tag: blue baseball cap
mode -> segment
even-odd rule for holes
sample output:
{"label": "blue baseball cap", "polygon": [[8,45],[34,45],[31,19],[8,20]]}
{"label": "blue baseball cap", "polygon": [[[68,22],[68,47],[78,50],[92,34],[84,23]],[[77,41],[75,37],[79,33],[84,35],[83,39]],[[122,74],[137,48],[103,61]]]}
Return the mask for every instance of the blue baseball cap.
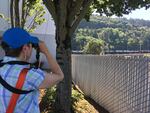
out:
{"label": "blue baseball cap", "polygon": [[7,30],[6,30],[3,35],[2,40],[3,41],[10,47],[16,49],[14,48],[18,48],[26,44],[30,43],[34,44],[38,44],[39,43],[39,39],[36,37],[32,36],[25,30],[21,28],[11,28]]}

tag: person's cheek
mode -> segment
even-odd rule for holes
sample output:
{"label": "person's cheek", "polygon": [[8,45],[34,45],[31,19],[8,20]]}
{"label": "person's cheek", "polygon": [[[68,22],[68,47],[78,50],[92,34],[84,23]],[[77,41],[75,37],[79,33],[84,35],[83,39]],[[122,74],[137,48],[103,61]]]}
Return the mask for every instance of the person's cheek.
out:
{"label": "person's cheek", "polygon": [[31,48],[30,52],[30,56],[31,58],[33,48]]}

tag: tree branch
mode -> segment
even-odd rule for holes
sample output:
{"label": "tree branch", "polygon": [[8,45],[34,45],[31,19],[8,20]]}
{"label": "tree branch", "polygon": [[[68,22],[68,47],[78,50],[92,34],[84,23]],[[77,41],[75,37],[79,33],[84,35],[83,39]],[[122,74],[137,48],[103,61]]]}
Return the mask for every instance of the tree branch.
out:
{"label": "tree branch", "polygon": [[23,28],[25,24],[25,15],[24,17],[25,13],[25,9],[24,11],[25,4],[25,0],[22,0],[22,10],[21,23],[21,27]]}
{"label": "tree branch", "polygon": [[71,37],[73,33],[79,24],[80,22],[84,17],[88,9],[93,1],[94,0],[84,0],[84,2],[82,6],[82,10],[81,10],[79,15],[78,15],[74,21],[70,30],[69,29],[69,34]]}
{"label": "tree branch", "polygon": [[15,12],[15,27],[20,27],[20,19],[19,6],[19,0],[15,0],[14,8]]}
{"label": "tree branch", "polygon": [[26,20],[29,14],[30,8],[28,6],[25,11],[24,18]]}
{"label": "tree branch", "polygon": [[33,25],[35,24],[35,20],[36,18],[40,13],[41,12],[36,12],[35,16],[34,17],[28,26],[27,29],[29,29],[29,32],[31,30]]}
{"label": "tree branch", "polygon": [[14,4],[14,0],[11,0],[10,3],[10,10],[11,22],[11,27],[14,27],[14,18],[13,20],[14,12],[13,6]]}
{"label": "tree branch", "polygon": [[[70,12],[69,16],[68,16],[68,26],[72,26],[72,23],[74,19],[76,14],[80,11],[80,9],[84,0],[77,0],[75,1],[74,5],[72,4],[71,7],[69,8],[69,12]],[[73,1],[72,2],[73,2]],[[73,5],[73,6],[72,5]]]}
{"label": "tree branch", "polygon": [[[57,4],[56,2],[57,18],[58,16],[57,21],[56,27],[57,31],[56,29],[58,36],[57,34],[56,37],[57,43],[63,44],[62,42],[65,40],[67,31],[66,27],[67,19],[67,12],[68,14],[67,10],[68,0],[58,0]],[[66,45],[62,45],[64,46]]]}
{"label": "tree branch", "polygon": [[50,0],[43,0],[43,2],[48,10],[51,14],[51,15],[54,20],[54,21],[56,25],[57,20],[56,7],[54,3],[54,1]]}

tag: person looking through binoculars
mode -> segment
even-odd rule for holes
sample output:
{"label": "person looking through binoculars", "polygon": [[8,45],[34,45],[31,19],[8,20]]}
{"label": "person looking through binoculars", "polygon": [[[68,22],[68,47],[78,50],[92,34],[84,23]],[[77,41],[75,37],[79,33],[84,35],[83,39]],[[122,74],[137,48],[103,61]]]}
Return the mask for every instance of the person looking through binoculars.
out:
{"label": "person looking through binoculars", "polygon": [[[46,45],[43,41],[41,41],[36,37],[31,36],[28,32],[21,28],[11,28],[6,31],[3,35],[2,39],[2,43],[1,45],[5,52],[5,57],[0,62],[0,113],[32,113],[37,112],[35,113],[40,113],[38,101],[39,91],[39,89],[52,87],[54,85],[58,83],[63,80],[64,76],[64,75],[60,67],[55,59],[53,58]],[[37,49],[37,53],[36,57],[38,61],[39,57],[39,52],[43,53],[45,55],[51,70],[51,72],[50,73],[46,72],[39,68],[37,63],[35,67],[30,63],[29,62],[33,48]]]}

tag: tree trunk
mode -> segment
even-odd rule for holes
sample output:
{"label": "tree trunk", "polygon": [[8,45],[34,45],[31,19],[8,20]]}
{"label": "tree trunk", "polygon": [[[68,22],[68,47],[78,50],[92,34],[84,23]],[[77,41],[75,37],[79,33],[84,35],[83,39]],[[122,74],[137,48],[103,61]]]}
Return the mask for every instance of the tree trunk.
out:
{"label": "tree trunk", "polygon": [[[56,96],[55,105],[56,113],[71,113],[71,92],[72,84],[71,86],[72,81],[71,70],[71,46],[66,47],[68,44],[71,45],[71,38],[66,36],[68,40],[69,38],[70,40],[69,40],[67,45],[64,45],[66,46],[62,48],[61,44],[62,44],[61,42],[59,46],[58,44],[57,51],[57,60],[62,69],[64,73],[64,80],[57,85]],[[58,32],[57,32],[56,36],[62,36],[62,34]],[[64,44],[66,42],[65,40]]]}
{"label": "tree trunk", "polygon": [[19,5],[19,1],[21,0],[11,0],[10,3],[10,11],[11,23],[11,27],[20,27],[20,18]]}
{"label": "tree trunk", "polygon": [[20,18],[19,5],[19,0],[15,0],[14,5],[15,19],[15,27],[20,27]]}
{"label": "tree trunk", "polygon": [[14,9],[13,8],[14,0],[11,0],[10,3],[10,12],[11,22],[11,26],[13,29],[14,25],[14,17],[13,19],[14,15]]}
{"label": "tree trunk", "polygon": [[26,19],[25,18],[25,9],[24,11],[25,5],[25,0],[22,0],[22,12],[21,19],[20,23],[21,21],[20,25],[21,23],[21,28],[24,28],[25,26]]}
{"label": "tree trunk", "polygon": [[[77,27],[79,23],[85,15],[87,11],[93,0],[74,0],[76,1],[68,0],[43,0],[44,3],[48,10],[51,14],[54,20],[56,27],[56,34],[57,52],[57,58],[58,62],[62,68],[62,69],[64,73],[64,80],[60,83],[57,85],[56,98],[55,104],[56,112],[57,113],[71,113],[71,90],[72,86],[71,65],[71,39],[72,35]],[[59,62],[60,58],[63,61]]]}

